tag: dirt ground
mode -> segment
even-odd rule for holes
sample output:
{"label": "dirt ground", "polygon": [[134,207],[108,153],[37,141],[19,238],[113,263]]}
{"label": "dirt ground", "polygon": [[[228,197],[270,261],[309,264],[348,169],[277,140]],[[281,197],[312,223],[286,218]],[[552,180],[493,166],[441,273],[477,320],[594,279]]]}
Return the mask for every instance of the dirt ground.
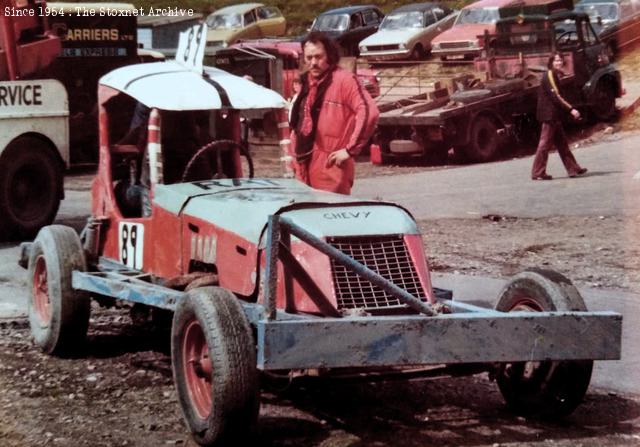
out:
{"label": "dirt ground", "polygon": [[[575,447],[640,446],[640,396],[620,395],[591,388],[584,403],[565,421],[526,420],[509,413],[496,386],[485,374],[470,377],[440,378],[424,381],[369,384],[315,381],[291,384],[263,379],[259,434],[252,446],[380,447],[459,446],[504,446]],[[32,346],[26,319],[0,320],[0,447],[58,446],[115,446],[154,447],[166,445],[195,446],[182,422],[171,374],[167,328],[132,324],[127,309],[103,309],[94,304],[88,342],[82,358],[62,359],[45,356]],[[640,292],[640,217],[556,217],[545,219],[525,219],[507,216],[487,216],[483,218],[426,220],[420,222],[432,271],[505,277],[529,266],[554,268],[570,276],[578,285]],[[374,166],[362,159],[358,165],[358,176],[388,175],[437,168],[420,166]],[[575,132],[572,138],[577,145],[604,137],[608,124]],[[613,126],[613,131],[640,129],[640,112],[635,112]],[[277,153],[266,154],[260,164],[267,173],[280,170]],[[91,175],[76,175],[67,181],[68,189],[87,189]],[[640,73],[638,58],[623,61],[630,77]],[[546,229],[544,244],[539,241],[540,227]]]}

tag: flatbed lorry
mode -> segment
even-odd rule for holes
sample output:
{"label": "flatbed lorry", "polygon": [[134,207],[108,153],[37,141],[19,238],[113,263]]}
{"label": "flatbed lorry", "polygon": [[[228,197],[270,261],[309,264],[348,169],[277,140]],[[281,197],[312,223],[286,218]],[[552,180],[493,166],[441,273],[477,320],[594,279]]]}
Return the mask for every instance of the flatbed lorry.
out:
{"label": "flatbed lorry", "polygon": [[380,146],[379,161],[388,162],[400,158],[414,157],[436,162],[444,161],[450,148],[469,161],[482,162],[493,160],[505,152],[506,143],[510,138],[528,139],[525,131],[534,126],[538,87],[550,54],[559,50],[565,58],[565,76],[561,81],[569,101],[586,115],[598,120],[608,120],[615,116],[615,100],[623,94],[621,77],[614,65],[610,63],[606,47],[597,37],[586,14],[563,10],[543,14],[514,14],[498,21],[496,35],[485,35],[485,48],[481,56],[474,61],[474,71],[449,80],[448,85],[435,81],[431,92],[378,104],[381,112],[375,141]]}

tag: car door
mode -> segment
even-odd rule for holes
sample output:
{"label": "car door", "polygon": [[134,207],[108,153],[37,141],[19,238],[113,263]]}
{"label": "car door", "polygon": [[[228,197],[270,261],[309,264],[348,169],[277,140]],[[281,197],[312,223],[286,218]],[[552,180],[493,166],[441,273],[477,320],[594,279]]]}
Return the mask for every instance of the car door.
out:
{"label": "car door", "polygon": [[280,36],[285,34],[286,26],[286,21],[278,8],[270,6],[264,6],[257,8],[258,24],[264,36]]}
{"label": "car door", "polygon": [[263,37],[262,31],[258,25],[257,20],[257,9],[253,9],[248,11],[243,14],[243,23],[244,27],[238,38],[246,39],[257,38]]}
{"label": "car door", "polygon": [[435,15],[433,10],[425,10],[423,14],[423,19],[424,27],[420,35],[419,39],[425,51],[429,51],[431,46],[431,41],[437,34],[436,27],[437,29],[437,19]]}

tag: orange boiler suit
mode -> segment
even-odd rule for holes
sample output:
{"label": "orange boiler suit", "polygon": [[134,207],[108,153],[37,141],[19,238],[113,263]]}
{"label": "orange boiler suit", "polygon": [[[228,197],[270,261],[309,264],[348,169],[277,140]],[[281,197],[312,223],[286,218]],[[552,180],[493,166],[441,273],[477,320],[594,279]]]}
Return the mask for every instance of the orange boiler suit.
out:
{"label": "orange boiler suit", "polygon": [[[355,164],[353,157],[360,153],[374,133],[379,114],[378,108],[369,94],[362,86],[353,73],[340,68],[335,68],[325,75],[331,77],[330,83],[324,92],[319,111],[311,153],[307,158],[296,163],[296,177],[313,188],[344,194],[350,194],[355,175]],[[327,161],[330,154],[341,149],[347,149],[351,157],[342,163],[340,167],[334,165],[327,167]],[[298,129],[293,128],[292,147],[296,149]],[[302,121],[304,103],[298,106],[300,117],[298,122]],[[303,78],[303,82],[314,82]],[[303,103],[308,98],[301,97]]]}

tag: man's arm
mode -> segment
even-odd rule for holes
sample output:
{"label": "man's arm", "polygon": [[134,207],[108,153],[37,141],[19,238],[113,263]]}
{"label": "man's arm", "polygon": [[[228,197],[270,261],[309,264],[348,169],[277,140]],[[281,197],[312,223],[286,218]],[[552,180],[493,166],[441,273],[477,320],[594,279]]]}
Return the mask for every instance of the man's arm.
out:
{"label": "man's arm", "polygon": [[345,98],[351,109],[355,111],[355,124],[352,135],[347,144],[346,149],[351,156],[358,155],[374,133],[379,114],[378,109],[374,101],[366,90],[362,86],[354,74],[345,83]]}

